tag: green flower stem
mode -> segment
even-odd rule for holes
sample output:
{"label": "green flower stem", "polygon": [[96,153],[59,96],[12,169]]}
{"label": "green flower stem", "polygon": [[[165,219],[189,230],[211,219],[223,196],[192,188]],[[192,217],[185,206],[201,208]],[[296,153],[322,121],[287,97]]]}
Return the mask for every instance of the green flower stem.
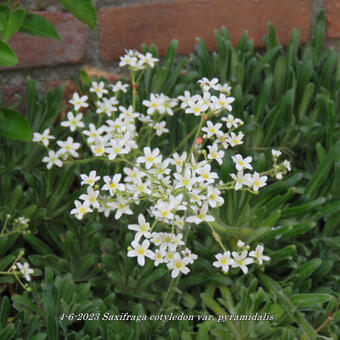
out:
{"label": "green flower stem", "polygon": [[10,219],[10,215],[7,214],[5,218],[5,220],[1,231],[1,235],[3,234],[5,230],[9,220]]}
{"label": "green flower stem", "polygon": [[195,128],[191,130],[187,136],[181,141],[182,142],[178,144],[176,148],[175,147],[169,156],[170,157],[178,150],[182,147],[181,146],[191,138],[193,133],[195,133],[198,128],[198,126],[195,127]]}
{"label": "green flower stem", "polygon": [[76,160],[64,161],[62,162],[65,164],[82,164],[89,163],[93,161],[100,160],[108,160],[107,158],[103,157],[94,157],[90,158]]}
{"label": "green flower stem", "polygon": [[151,227],[150,232],[152,232],[158,221],[158,217],[154,222],[152,226]]}
{"label": "green flower stem", "polygon": [[[205,116],[201,115],[200,123],[199,123],[194,139],[189,153],[188,154],[187,159],[185,163],[186,163],[191,159],[191,155],[193,152],[195,146],[195,142],[197,138],[198,137],[202,127],[204,121],[204,117]],[[183,169],[185,168],[185,164],[183,164]]]}
{"label": "green flower stem", "polygon": [[212,231],[212,234],[214,238],[219,244],[225,253],[227,251],[222,242],[219,235],[215,230],[211,223],[209,222],[205,222],[208,224]]}
{"label": "green flower stem", "polygon": [[132,92],[133,108],[133,112],[137,111],[136,110],[136,91],[135,87],[136,83],[135,77],[135,73],[132,69],[130,72],[131,72],[132,88]]}

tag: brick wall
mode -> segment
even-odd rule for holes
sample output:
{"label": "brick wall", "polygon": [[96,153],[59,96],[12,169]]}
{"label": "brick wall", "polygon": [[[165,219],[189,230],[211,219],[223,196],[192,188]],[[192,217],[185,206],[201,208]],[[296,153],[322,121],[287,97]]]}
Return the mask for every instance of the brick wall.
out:
{"label": "brick wall", "polygon": [[327,44],[337,46],[340,35],[340,0],[169,0],[160,0],[156,1],[146,0],[98,0],[94,1],[98,11],[98,27],[95,33],[71,15],[65,12],[52,0],[29,0],[24,2],[27,8],[38,11],[53,23],[61,36],[61,42],[16,33],[9,42],[18,55],[19,63],[13,67],[0,69],[0,90],[6,98],[20,92],[27,76],[52,85],[71,78],[80,68],[84,67],[110,75],[119,73],[117,61],[126,48],[139,48],[142,43],[155,43],[159,49],[159,53],[163,56],[170,41],[175,38],[179,40],[178,54],[187,54],[193,51],[196,37],[202,37],[210,49],[215,49],[214,30],[224,25],[228,28],[233,42],[237,42],[242,32],[247,29],[257,48],[263,46],[263,36],[266,32],[267,21],[271,21],[275,25],[281,44],[287,44],[294,28],[300,29],[302,43],[309,41],[313,21],[321,9],[325,9],[327,22]]}

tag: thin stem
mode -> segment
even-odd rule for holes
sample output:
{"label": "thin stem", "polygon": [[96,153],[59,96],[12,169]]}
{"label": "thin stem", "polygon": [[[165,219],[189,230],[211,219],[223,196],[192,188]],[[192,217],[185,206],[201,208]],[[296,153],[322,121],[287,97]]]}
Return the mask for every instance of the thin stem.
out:
{"label": "thin stem", "polygon": [[176,148],[175,147],[169,156],[170,157],[178,150],[179,150],[184,143],[188,141],[187,140],[191,138],[193,133],[198,129],[198,126],[195,127],[195,128],[191,130],[187,136],[181,141],[182,142],[178,144]]}
{"label": "thin stem", "polygon": [[[199,134],[203,124],[204,120],[204,116],[202,114],[201,117],[199,125],[194,138],[189,154],[188,154],[186,162],[187,162],[191,159],[191,155],[194,149],[196,140]],[[185,163],[183,166],[183,170],[185,167]]]}
{"label": "thin stem", "polygon": [[10,218],[10,215],[7,214],[5,218],[5,219],[1,232],[1,236],[5,230],[6,227]]}
{"label": "thin stem", "polygon": [[207,222],[207,223],[211,229],[212,230],[212,234],[214,238],[219,244],[224,251],[225,253],[226,251],[226,249],[222,243],[222,242],[219,235],[218,234],[215,230],[211,223]]}

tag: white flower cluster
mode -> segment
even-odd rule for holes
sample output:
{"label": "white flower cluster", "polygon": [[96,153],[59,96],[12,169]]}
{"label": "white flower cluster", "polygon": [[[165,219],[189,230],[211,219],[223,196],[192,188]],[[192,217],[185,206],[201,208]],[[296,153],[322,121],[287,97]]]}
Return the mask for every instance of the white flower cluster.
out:
{"label": "white flower cluster", "polygon": [[146,53],[145,55],[134,50],[127,50],[125,55],[121,56],[119,66],[122,67],[127,66],[133,70],[136,71],[142,70],[149,66],[149,67],[153,68],[155,65],[159,60],[158,58],[154,58],[150,52]]}
{"label": "white flower cluster", "polygon": [[[230,174],[232,181],[223,184],[215,170],[216,166],[222,164],[226,149],[243,144],[244,133],[235,131],[244,123],[231,114],[234,98],[230,96],[231,87],[227,84],[219,84],[217,78],[210,80],[203,78],[200,82],[202,93],[192,95],[187,91],[177,98],[170,98],[164,94],[151,93],[149,99],[142,102],[146,112],[136,112],[135,104],[136,74],[147,67],[153,67],[158,60],[149,53],[143,55],[134,51],[129,51],[121,59],[120,66],[127,65],[131,71],[133,103],[127,107],[119,105],[119,92],[127,92],[127,87],[119,82],[111,86],[111,93],[102,82],[93,82],[90,91],[96,95],[96,106],[97,124],[83,116],[79,110],[87,108],[89,98],[75,93],[70,102],[73,106],[73,111],[68,112],[66,120],[60,125],[80,134],[90,159],[78,159],[81,145],[71,137],[64,141],[57,141],[60,150],[55,151],[48,149],[49,141],[54,138],[47,129],[41,134],[35,133],[33,141],[41,143],[50,152],[43,159],[49,169],[54,165],[82,163],[97,159],[107,162],[122,162],[127,165],[120,173],[104,175],[100,184],[101,177],[93,170],[88,174],[81,174],[81,184],[87,189],[75,202],[75,208],[70,212],[81,220],[85,214],[95,211],[102,212],[107,218],[112,212],[117,220],[123,215],[133,215],[134,207],[142,202],[148,202],[148,218],[141,214],[137,217],[139,224],[127,226],[136,232],[135,238],[131,245],[128,256],[135,256],[139,265],[144,265],[145,257],[151,258],[156,266],[164,262],[172,272],[172,277],[190,272],[187,265],[193,262],[196,257],[184,244],[185,234],[192,224],[207,223],[215,236],[214,224],[215,218],[209,209],[220,207],[224,204],[223,193],[227,190],[247,190],[255,193],[266,184],[269,176],[278,178],[290,170],[289,161],[277,164],[278,150],[274,155],[274,168],[264,173],[243,173],[247,170],[253,170],[251,157],[244,157],[238,153],[232,157],[238,173]],[[173,116],[177,110],[200,117],[199,123],[194,131],[195,136],[190,150],[174,152],[169,156],[164,156],[158,147],[151,149],[148,144],[154,138],[169,132],[163,116]],[[153,251],[149,248],[150,242],[157,248]],[[163,232],[155,232],[157,228]],[[145,238],[141,243],[141,237]]]}
{"label": "white flower cluster", "polygon": [[[188,248],[178,251],[178,247],[183,246],[184,244],[182,233],[174,234],[175,233],[157,232],[151,232],[150,225],[145,219],[144,214],[139,214],[138,219],[138,224],[128,225],[128,228],[136,232],[134,240],[132,242],[127,255],[130,257],[137,257],[137,261],[140,266],[144,266],[145,262],[145,256],[153,260],[156,268],[160,264],[165,263],[170,271],[173,278],[177,277],[181,273],[186,274],[191,270],[186,266],[193,263],[196,258],[197,260],[197,255],[192,253]],[[156,247],[155,251],[149,250],[150,242]],[[140,241],[142,237],[146,238],[141,243]]]}
{"label": "white flower cluster", "polygon": [[217,261],[213,262],[213,266],[217,267],[222,269],[223,273],[228,273],[230,265],[233,268],[240,268],[244,274],[248,273],[248,266],[256,261],[258,264],[262,265],[264,261],[270,261],[270,257],[263,255],[264,247],[261,245],[257,245],[256,249],[248,253],[249,246],[245,246],[245,245],[240,239],[237,244],[238,250],[233,252],[227,251],[215,255]]}

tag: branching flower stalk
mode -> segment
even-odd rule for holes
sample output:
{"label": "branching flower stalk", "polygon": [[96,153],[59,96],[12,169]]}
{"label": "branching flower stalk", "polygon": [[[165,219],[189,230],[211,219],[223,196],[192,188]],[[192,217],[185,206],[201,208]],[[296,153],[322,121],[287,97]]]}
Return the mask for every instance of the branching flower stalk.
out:
{"label": "branching flower stalk", "polygon": [[24,253],[24,251],[20,251],[19,255],[17,257],[13,263],[7,271],[0,271],[0,275],[9,275],[13,276],[22,287],[24,289],[28,291],[31,291],[31,289],[28,284],[29,283],[23,283],[22,278],[22,277],[26,279],[25,280],[29,282],[31,279],[31,274],[35,273],[34,272],[29,266],[27,262],[23,263],[19,262],[19,260],[23,257]]}
{"label": "branching flower stalk", "polygon": [[[186,245],[186,239],[183,234],[184,227],[190,232],[194,230],[194,225],[205,223],[224,253],[217,254],[213,264],[227,274],[229,267],[239,268],[246,274],[251,263],[261,264],[270,259],[263,254],[263,248],[260,244],[252,251],[240,240],[237,249],[231,252],[224,247],[223,240],[212,225],[215,219],[210,209],[225,208],[224,193],[228,190],[246,190],[255,194],[266,185],[269,177],[280,179],[291,169],[288,161],[279,162],[280,151],[272,150],[273,168],[259,173],[253,169],[251,156],[244,157],[240,153],[232,157],[236,172],[230,174],[231,180],[226,183],[221,182],[217,170],[224,160],[226,150],[243,144],[244,134],[239,129],[245,124],[231,114],[234,98],[230,95],[231,87],[227,84],[220,84],[216,78],[210,80],[203,78],[200,82],[201,94],[192,94],[188,91],[175,99],[162,94],[151,93],[149,99],[142,101],[144,112],[136,112],[137,89],[145,69],[154,67],[158,60],[149,53],[143,54],[130,50],[121,58],[120,66],[129,68],[132,85],[132,105],[126,107],[119,104],[120,93],[128,91],[128,85],[120,82],[107,86],[102,82],[93,82],[89,90],[97,96],[96,113],[89,110],[88,96],[75,93],[70,101],[74,108],[60,125],[81,136],[68,137],[66,141],[57,141],[58,150],[49,149],[49,142],[55,139],[48,129],[40,133],[34,133],[33,140],[48,149],[48,155],[42,159],[49,170],[54,166],[61,167],[65,164],[88,163],[94,160],[114,163],[126,163],[122,171],[100,177],[94,168],[89,174],[81,174],[81,184],[86,190],[75,202],[75,207],[70,213],[80,220],[87,214],[97,212],[103,213],[108,219],[112,213],[117,221],[123,215],[133,215],[134,207],[143,202],[148,204],[148,208],[137,216],[138,224],[130,224],[126,227],[136,233],[126,256],[136,257],[138,265],[144,266],[146,258],[151,259],[156,267],[164,263],[171,272],[172,279],[190,273],[189,267],[197,258]],[[185,141],[192,139],[189,150],[185,150],[183,142],[167,156],[162,154],[159,148],[152,149],[151,145],[168,134],[165,117],[176,118],[180,111],[196,116],[199,121]],[[81,111],[88,110],[85,116]]]}

